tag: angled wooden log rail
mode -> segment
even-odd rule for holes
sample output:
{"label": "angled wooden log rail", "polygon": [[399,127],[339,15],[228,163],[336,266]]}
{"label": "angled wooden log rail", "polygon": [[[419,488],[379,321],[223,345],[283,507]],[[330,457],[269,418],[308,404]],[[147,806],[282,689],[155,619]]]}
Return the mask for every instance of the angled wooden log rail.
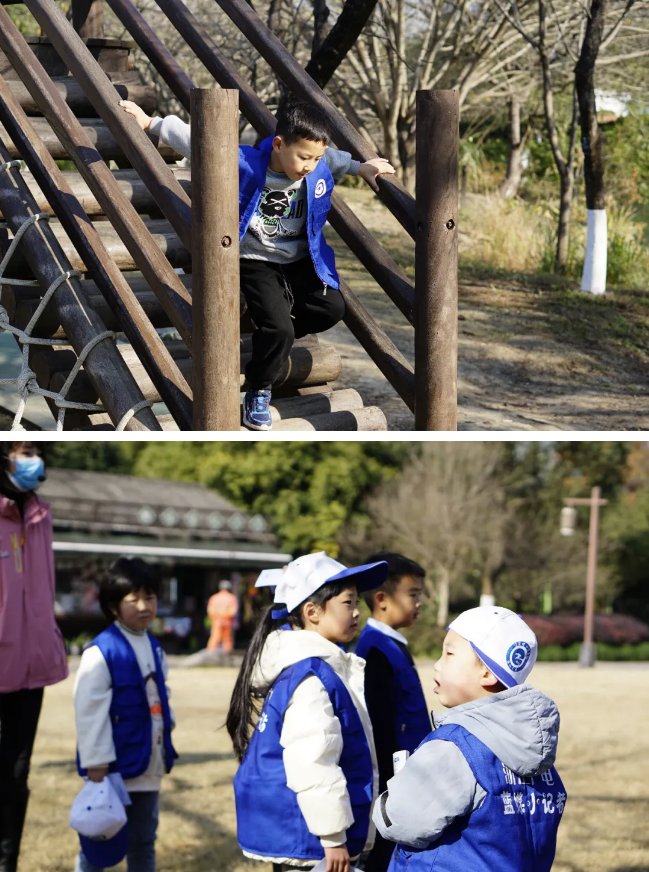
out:
{"label": "angled wooden log rail", "polygon": [[[275,118],[251,88],[223,58],[215,45],[185,5],[175,0],[159,0],[158,5],[222,88],[238,88],[241,111],[263,136],[275,130]],[[334,194],[330,221],[338,233],[371,274],[412,322],[414,307],[414,290],[403,272],[368,232],[340,197]],[[412,367],[347,284],[343,282],[342,288],[347,306],[345,322],[371,358],[412,411],[415,404],[414,373]],[[169,51],[129,0],[106,0],[110,6],[185,107],[189,110],[189,92],[193,83],[178,68]],[[338,115],[337,110],[328,108],[326,113]],[[363,150],[370,156],[366,143]]]}
{"label": "angled wooden log rail", "polygon": [[[159,298],[173,325],[191,348],[191,298],[172,267],[152,240],[142,219],[120,190],[110,170],[84,132],[83,128],[56,91],[51,91],[49,77],[11,21],[5,10],[0,7],[0,47],[6,54],[66,149],[92,192],[131,253],[137,265]],[[87,63],[96,63],[84,45],[79,43]],[[64,20],[58,24],[79,40],[69,24]],[[58,17],[59,8],[52,4],[52,13]],[[162,158],[155,152],[156,161]],[[183,199],[188,200],[184,190]],[[112,99],[117,102],[116,94]]]}
{"label": "angled wooden log rail", "polygon": [[[92,380],[94,389],[104,404],[114,424],[118,425],[134,409],[143,403],[144,397],[133,377],[118,353],[112,335],[106,335],[105,326],[87,301],[77,278],[71,275],[59,285],[52,298],[59,318],[77,355],[82,358],[90,345],[87,359],[92,361]],[[36,222],[29,227],[22,238],[33,252],[34,273],[43,291],[47,291],[61,276],[71,271],[71,265],[46,222]],[[39,213],[30,192],[18,169],[5,169],[0,174],[0,205],[4,216],[16,235],[23,224]],[[141,408],[126,422],[126,430],[160,430],[160,425],[149,408]],[[0,141],[0,165],[9,163],[9,154]]]}
{"label": "angled wooden log rail", "polygon": [[159,385],[161,395],[181,429],[190,429],[192,418],[191,391],[160,338],[112,258],[108,255],[95,226],[89,219],[68,187],[65,178],[39,139],[7,85],[6,81],[0,76],[0,118],[13,139],[43,192],[47,197],[63,227],[81,255],[87,268],[92,269],[97,285],[112,308],[116,310],[120,327],[137,350],[144,365],[154,382]]}

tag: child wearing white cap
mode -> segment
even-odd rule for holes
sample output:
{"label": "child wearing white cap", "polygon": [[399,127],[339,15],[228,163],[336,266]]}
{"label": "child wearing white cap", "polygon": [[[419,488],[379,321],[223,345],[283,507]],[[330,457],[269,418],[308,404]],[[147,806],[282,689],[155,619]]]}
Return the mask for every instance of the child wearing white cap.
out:
{"label": "child wearing white cap", "polygon": [[[234,781],[238,841],[246,857],[273,864],[274,870],[323,868],[328,872],[350,872],[350,859],[371,848],[374,833],[369,814],[378,787],[371,725],[364,700],[364,661],[339,647],[351,641],[358,628],[358,592],[380,586],[387,576],[387,564],[380,562],[348,568],[321,552],[294,559],[277,580],[275,607],[269,607],[250,644],[233,693],[226,724],[241,764]],[[279,629],[288,622],[292,632]]]}
{"label": "child wearing white cap", "polygon": [[566,801],[566,791],[554,766],[560,717],[553,701],[525,683],[537,657],[536,636],[519,616],[507,609],[493,606],[469,609],[449,625],[441,656],[435,665],[435,692],[444,706],[451,709],[388,784],[375,806],[373,819],[381,835],[397,843],[388,872],[421,872],[433,868],[442,872],[547,872],[553,864],[557,831]]}

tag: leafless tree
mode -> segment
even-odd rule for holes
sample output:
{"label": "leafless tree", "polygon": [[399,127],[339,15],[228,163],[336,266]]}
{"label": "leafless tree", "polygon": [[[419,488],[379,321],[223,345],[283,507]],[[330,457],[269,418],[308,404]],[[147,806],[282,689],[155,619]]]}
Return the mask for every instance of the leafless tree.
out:
{"label": "leafless tree", "polygon": [[503,490],[496,475],[503,455],[498,443],[424,442],[398,477],[381,488],[369,501],[367,509],[370,521],[364,532],[365,552],[373,546],[402,552],[418,562],[427,569],[427,592],[435,600],[438,626],[443,626],[447,621],[451,589],[470,572],[477,574],[488,589],[493,575],[501,565],[504,548],[505,511]]}

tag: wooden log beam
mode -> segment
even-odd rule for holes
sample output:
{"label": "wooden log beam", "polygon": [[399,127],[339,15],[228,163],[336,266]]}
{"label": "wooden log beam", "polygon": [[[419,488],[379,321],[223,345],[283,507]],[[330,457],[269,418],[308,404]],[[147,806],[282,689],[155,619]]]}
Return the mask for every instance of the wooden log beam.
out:
{"label": "wooden log beam", "polygon": [[[158,209],[153,198],[148,189],[135,171],[131,169],[113,171],[113,176],[120,191],[138,213],[142,214],[157,213]],[[102,207],[88,186],[79,172],[67,170],[61,173],[67,187],[87,215],[91,217],[96,217],[104,214]],[[40,210],[53,214],[52,208],[31,174],[23,173],[24,177]],[[189,195],[191,190],[190,169],[182,167],[172,167],[173,174]]]}
{"label": "wooden log beam", "polygon": [[[171,321],[190,348],[191,346],[191,299],[172,267],[150,237],[141,218],[120,191],[109,169],[85,135],[83,129],[60,96],[51,86],[51,82],[43,68],[33,57],[31,51],[4,9],[0,6],[0,47],[6,54],[61,139],[65,142],[67,150],[115,228],[128,246],[135,262],[160,300]],[[174,185],[180,187],[174,179]]]}
{"label": "wooden log beam", "polygon": [[327,414],[311,416],[307,418],[292,418],[279,421],[273,425],[273,430],[279,431],[386,431],[387,427],[385,416],[381,409],[377,407],[364,407],[359,409],[338,411]]}
{"label": "wooden log beam", "polygon": [[346,307],[344,322],[363,347],[374,362],[409,408],[414,412],[415,398],[414,370],[411,365],[381,328],[375,318],[362,303],[345,281],[341,281],[341,291],[344,296]]}
{"label": "wooden log beam", "polygon": [[[77,81],[70,77],[58,77],[52,79],[54,86],[61,95],[74,114],[81,118],[89,118],[98,115]],[[136,82],[121,82],[114,79],[110,80],[120,99],[132,100],[142,107],[144,111],[150,114],[154,113],[157,106],[157,99],[154,89]],[[40,109],[23,83],[19,80],[6,79],[8,84],[14,96],[21,107],[28,115],[40,115]]]}
{"label": "wooden log beam", "polygon": [[193,89],[191,96],[191,150],[195,192],[192,202],[193,245],[192,252],[193,276],[193,304],[195,331],[194,354],[194,430],[237,430],[240,421],[239,372],[239,324],[240,320],[239,229],[238,98],[236,90]]}
{"label": "wooden log beam", "polygon": [[[148,237],[156,247],[157,256],[164,255],[171,267],[178,268],[188,267],[191,263],[191,256],[181,243],[169,222],[163,219],[143,221]],[[120,270],[130,271],[138,269],[138,263],[119,235],[116,229],[108,222],[96,222],[95,227],[98,236],[109,255]],[[51,220],[50,224],[52,231],[75,269],[87,272],[87,266],[58,220]],[[24,252],[14,262],[16,269],[24,273],[27,261]]]}
{"label": "wooden log beam", "polygon": [[56,164],[37,137],[29,121],[2,77],[0,75],[0,117],[24,156],[37,181],[51,203],[67,235],[83,258],[119,323],[119,329],[125,333],[138,352],[153,381],[157,384],[167,406],[183,429],[191,429],[192,415],[192,401],[191,392],[158,334],[142,309],[115,263],[109,256],[94,225],[75,200]]}
{"label": "wooden log beam", "polygon": [[42,29],[46,33],[59,54],[82,87],[100,116],[109,128],[132,166],[136,169],[151,191],[162,212],[171,223],[186,248],[191,249],[191,207],[185,191],[178,184],[147,135],[119,105],[119,99],[104,73],[59,7],[47,0],[26,0],[25,4]]}
{"label": "wooden log beam", "polygon": [[[319,385],[335,381],[341,374],[341,361],[337,350],[329,344],[319,344],[314,347],[302,345],[298,340],[291,350],[288,362],[276,385],[289,389],[312,385]],[[63,383],[69,370],[69,362],[65,355],[65,346],[52,349],[47,347],[35,349],[34,354],[39,356],[40,372],[55,386]],[[117,350],[138,384],[145,398],[153,402],[161,401],[161,397],[132,347],[126,344],[118,344]],[[193,383],[193,364],[183,343],[171,342],[168,347],[178,367],[190,385]],[[81,372],[70,391],[70,399],[91,403],[96,401],[96,391]],[[244,367],[248,355],[241,354],[239,384],[241,389],[244,382]]]}
{"label": "wooden log beam", "polygon": [[[14,287],[6,284],[2,286],[0,301],[8,313],[12,324],[21,328],[27,325],[36,312],[40,301],[39,290],[27,287]],[[144,278],[139,275],[124,274],[124,279],[145,315],[155,328],[164,328],[172,326],[170,321],[156,296]],[[109,330],[118,331],[122,329],[121,324],[99,289],[95,281],[91,279],[81,279],[80,284],[89,303]],[[48,304],[44,309],[35,326],[35,332],[45,338],[66,338],[54,307]],[[192,275],[180,276],[180,279],[191,294],[192,282]]]}
{"label": "wooden log beam", "polygon": [[[92,341],[96,343],[87,354],[85,370],[97,395],[101,398],[114,424],[118,424],[128,412],[144,400],[142,392],[121,359],[112,337],[98,339],[105,331],[105,327],[85,299],[77,279],[70,277],[58,287],[54,294],[59,317],[73,346],[76,356],[81,355]],[[71,267],[57,241],[45,222],[31,224],[21,239],[21,247],[29,250],[31,267],[44,292]],[[0,172],[0,196],[3,212],[14,233],[37,212],[28,189],[16,168]],[[145,408],[136,413],[125,426],[130,430],[160,430],[158,423],[150,408]],[[10,156],[0,142],[0,163],[8,162]]]}
{"label": "wooden log beam", "polygon": [[417,91],[417,191],[416,289],[417,315],[415,323],[415,356],[416,392],[415,425],[417,430],[455,430],[457,426],[458,260],[458,166],[459,144],[459,104],[457,91]]}

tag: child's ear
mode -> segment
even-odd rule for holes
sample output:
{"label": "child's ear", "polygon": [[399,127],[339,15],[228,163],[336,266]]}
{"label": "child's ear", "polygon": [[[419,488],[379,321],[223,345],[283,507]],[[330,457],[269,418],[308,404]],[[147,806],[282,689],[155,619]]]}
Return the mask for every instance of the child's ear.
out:
{"label": "child's ear", "polygon": [[281,136],[275,134],[272,141],[272,149],[278,152],[283,144],[283,140]]}
{"label": "child's ear", "polygon": [[386,608],[387,604],[388,597],[385,591],[379,590],[374,593],[374,607],[382,610]]}
{"label": "child's ear", "polygon": [[307,602],[303,608],[303,618],[305,623],[310,623],[316,625],[318,624],[321,611],[321,608],[313,602]]}
{"label": "child's ear", "polygon": [[490,670],[485,667],[482,673],[480,683],[482,687],[488,688],[492,688],[499,684],[499,680]]}

